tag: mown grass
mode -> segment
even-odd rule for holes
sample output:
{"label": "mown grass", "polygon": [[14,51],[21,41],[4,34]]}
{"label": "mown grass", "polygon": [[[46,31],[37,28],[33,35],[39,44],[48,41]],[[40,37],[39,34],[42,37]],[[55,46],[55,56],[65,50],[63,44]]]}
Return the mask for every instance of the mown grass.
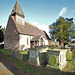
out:
{"label": "mown grass", "polygon": [[[72,56],[71,58],[72,54],[67,54],[67,66],[62,70],[64,71],[59,71],[55,69],[47,69],[44,67],[39,67],[33,66],[27,63],[28,57],[28,56],[26,53],[24,56],[24,60],[27,60],[25,61],[20,61],[18,60],[13,56],[8,57],[9,60],[11,61],[24,71],[28,74],[31,75],[73,75],[75,71],[75,61],[73,61],[71,60]],[[1,49],[2,53],[7,54],[5,55],[9,55],[13,53],[12,51]]]}
{"label": "mown grass", "polygon": [[72,60],[72,53],[67,53],[66,55],[67,61],[67,65],[63,70],[63,71],[70,72],[75,72],[75,61]]}
{"label": "mown grass", "polygon": [[20,53],[26,53],[28,51],[20,51]]}
{"label": "mown grass", "polygon": [[12,56],[8,58],[13,62],[24,71],[28,74],[31,75],[59,75],[57,73],[60,71],[54,70],[47,70],[46,68],[42,68],[30,65],[22,61],[20,61],[16,59]]}
{"label": "mown grass", "polygon": [[0,51],[4,54],[9,55],[13,53],[14,52],[6,49],[0,49]]}
{"label": "mown grass", "polygon": [[29,55],[27,54],[23,54],[23,60],[27,62],[29,58]]}
{"label": "mown grass", "polygon": [[72,53],[66,53],[66,59],[67,61],[71,61],[72,59]]}

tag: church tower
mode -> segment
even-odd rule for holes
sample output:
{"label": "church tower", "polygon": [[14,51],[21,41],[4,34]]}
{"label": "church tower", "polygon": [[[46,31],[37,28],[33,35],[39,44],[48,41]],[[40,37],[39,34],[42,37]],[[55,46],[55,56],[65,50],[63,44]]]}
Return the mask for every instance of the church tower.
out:
{"label": "church tower", "polygon": [[16,23],[22,25],[26,24],[24,22],[24,14],[21,8],[18,0],[17,0],[16,5],[15,3],[14,9],[13,9],[11,14],[14,18]]}

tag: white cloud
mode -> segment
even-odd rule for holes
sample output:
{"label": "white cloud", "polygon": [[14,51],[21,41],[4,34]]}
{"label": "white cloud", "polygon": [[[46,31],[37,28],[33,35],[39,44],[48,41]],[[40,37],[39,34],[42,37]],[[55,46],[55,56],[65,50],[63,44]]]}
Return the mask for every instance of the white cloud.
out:
{"label": "white cloud", "polygon": [[41,25],[37,22],[29,20],[31,21],[28,22],[34,25],[40,29],[44,30],[44,32],[45,30],[48,35],[49,35],[49,25],[47,25],[41,24]]}
{"label": "white cloud", "polygon": [[62,9],[59,14],[59,16],[62,16],[65,12],[66,14],[67,8],[66,7],[62,8]]}

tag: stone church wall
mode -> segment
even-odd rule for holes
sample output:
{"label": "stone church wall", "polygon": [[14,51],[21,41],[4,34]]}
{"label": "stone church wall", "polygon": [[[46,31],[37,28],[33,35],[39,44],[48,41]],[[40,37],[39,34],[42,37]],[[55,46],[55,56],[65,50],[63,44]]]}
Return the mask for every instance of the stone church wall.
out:
{"label": "stone church wall", "polygon": [[[16,28],[15,24],[12,18],[10,16],[9,18],[6,30],[4,37],[4,48],[7,49],[14,49],[18,47],[19,47],[19,42],[18,39],[19,41],[19,36],[17,31]],[[11,42],[11,43],[10,44],[10,42]]]}

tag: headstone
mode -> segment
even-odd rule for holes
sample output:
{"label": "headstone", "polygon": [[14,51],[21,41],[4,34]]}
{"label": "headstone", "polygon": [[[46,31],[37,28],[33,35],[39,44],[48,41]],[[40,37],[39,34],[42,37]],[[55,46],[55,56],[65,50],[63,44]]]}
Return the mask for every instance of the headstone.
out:
{"label": "headstone", "polygon": [[[52,66],[50,67],[54,66],[52,67],[59,67],[59,69],[63,69],[65,66],[67,62],[66,61],[66,54],[67,50],[63,49],[58,50],[60,49],[50,49],[52,50],[48,50],[47,53],[47,57],[48,63],[46,67],[48,68],[48,67]],[[52,60],[52,61],[51,62],[51,60]],[[52,64],[53,64],[54,65],[52,65]],[[50,65],[51,66],[49,66],[49,65]]]}

